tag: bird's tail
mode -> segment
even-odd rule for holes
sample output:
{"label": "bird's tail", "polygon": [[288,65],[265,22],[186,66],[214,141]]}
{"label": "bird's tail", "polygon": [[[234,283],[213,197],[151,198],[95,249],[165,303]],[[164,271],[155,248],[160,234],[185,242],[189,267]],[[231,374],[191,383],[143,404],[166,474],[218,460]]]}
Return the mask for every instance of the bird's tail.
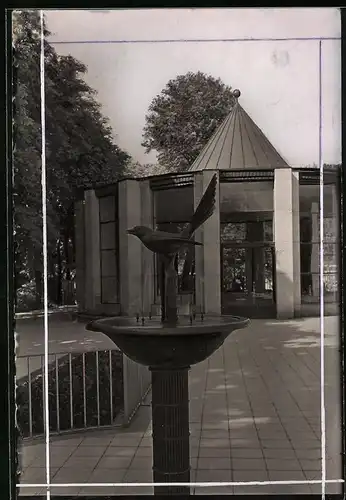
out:
{"label": "bird's tail", "polygon": [[182,232],[181,236],[184,238],[190,238],[195,231],[213,214],[215,207],[215,199],[217,179],[217,175],[215,173],[202,197],[198,206],[189,224]]}

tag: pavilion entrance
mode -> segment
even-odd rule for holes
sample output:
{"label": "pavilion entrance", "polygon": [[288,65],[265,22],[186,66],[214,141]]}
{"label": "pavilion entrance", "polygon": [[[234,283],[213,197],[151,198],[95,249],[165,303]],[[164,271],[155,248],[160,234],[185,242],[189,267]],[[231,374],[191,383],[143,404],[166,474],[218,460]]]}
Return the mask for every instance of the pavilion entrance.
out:
{"label": "pavilion entrance", "polygon": [[239,222],[227,222],[221,223],[221,276],[222,298],[222,313],[257,318],[276,318],[275,293],[275,250],[273,242],[272,220],[248,220]]}

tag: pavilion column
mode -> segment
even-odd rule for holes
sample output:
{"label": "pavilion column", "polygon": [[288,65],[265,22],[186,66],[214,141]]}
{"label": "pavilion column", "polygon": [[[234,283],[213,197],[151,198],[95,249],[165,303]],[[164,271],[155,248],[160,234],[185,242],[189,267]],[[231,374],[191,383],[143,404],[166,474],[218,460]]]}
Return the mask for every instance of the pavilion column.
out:
{"label": "pavilion column", "polygon": [[[220,208],[219,181],[216,190],[216,204],[214,213],[195,233],[196,240],[201,242],[204,246],[196,246],[195,251],[196,281],[196,305],[197,311],[201,310],[208,314],[221,314],[221,283],[220,230]],[[202,172],[195,174],[194,189],[194,208],[196,209],[214,174],[219,172],[212,170],[205,170]]]}
{"label": "pavilion column", "polygon": [[277,315],[278,319],[289,319],[295,317],[295,311],[300,305],[300,265],[299,267],[300,253],[299,216],[299,178],[296,173],[292,172],[291,168],[275,169],[274,190],[274,234],[276,261],[276,301]]}
{"label": "pavilion column", "polygon": [[139,239],[126,233],[127,229],[131,228],[136,225],[141,225],[141,201],[140,184],[137,180],[127,179],[119,182],[119,250],[120,292],[121,314],[131,316],[142,313],[143,304],[142,275],[142,268],[141,261],[142,253],[141,244]]}
{"label": "pavilion column", "polygon": [[299,172],[292,172],[292,197],[293,229],[293,268],[294,300],[294,317],[300,317],[301,313],[301,277],[300,254],[300,213],[299,190]]}
{"label": "pavilion column", "polygon": [[100,232],[99,209],[99,201],[94,190],[86,190],[84,196],[84,209],[85,239],[85,298],[85,308],[87,312],[96,312],[101,304],[101,273],[100,250]]}
{"label": "pavilion column", "polygon": [[76,290],[76,298],[79,312],[85,311],[85,300],[86,296],[85,277],[86,268],[85,263],[85,235],[86,233],[84,211],[85,206],[84,201],[75,202],[75,250],[76,258],[75,256],[76,280],[77,285]]}
{"label": "pavilion column", "polygon": [[[151,312],[154,301],[154,288],[155,284],[154,273],[154,254],[143,245],[141,245],[142,276],[143,304],[143,313],[146,318]],[[141,206],[141,225],[153,228],[153,204],[152,193],[149,180],[144,180],[140,182]]]}
{"label": "pavilion column", "polygon": [[311,211],[312,235],[311,239],[313,243],[312,245],[310,267],[312,275],[312,287],[311,294],[314,298],[319,296],[320,280],[320,266],[319,241],[319,203],[313,202],[311,206]]}

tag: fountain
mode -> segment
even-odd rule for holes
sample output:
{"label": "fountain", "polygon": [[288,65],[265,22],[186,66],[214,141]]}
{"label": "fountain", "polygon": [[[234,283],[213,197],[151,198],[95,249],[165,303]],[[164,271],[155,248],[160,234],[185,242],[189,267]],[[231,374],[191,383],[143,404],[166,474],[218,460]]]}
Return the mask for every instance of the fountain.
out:
{"label": "fountain", "polygon": [[[187,228],[180,234],[155,231],[140,225],[128,230],[128,234],[137,236],[147,248],[159,255],[160,263],[161,317],[111,317],[94,321],[87,325],[87,329],[104,333],[132,360],[148,367],[151,371],[152,393],[153,483],[190,483],[189,419],[188,372],[191,366],[208,358],[214,351],[220,347],[231,332],[246,327],[250,321],[242,317],[206,315],[202,312],[197,315],[177,315],[177,274],[174,263],[177,252],[183,245],[201,245],[191,238],[196,229],[202,225],[213,213],[215,205],[216,176],[213,176]],[[170,486],[155,486],[154,495],[190,495],[189,486]]]}

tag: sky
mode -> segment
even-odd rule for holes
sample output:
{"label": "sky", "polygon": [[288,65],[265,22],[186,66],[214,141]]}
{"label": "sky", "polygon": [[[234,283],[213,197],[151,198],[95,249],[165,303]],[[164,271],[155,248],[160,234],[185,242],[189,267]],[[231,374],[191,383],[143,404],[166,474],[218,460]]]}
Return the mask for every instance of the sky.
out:
{"label": "sky", "polygon": [[[59,54],[70,54],[84,63],[88,69],[85,79],[90,86],[95,89],[104,114],[109,118],[117,144],[141,163],[156,163],[155,152],[147,154],[141,145],[145,116],[152,100],[165,86],[169,80],[189,71],[202,71],[241,91],[239,102],[289,164],[293,166],[319,164],[319,37],[341,38],[341,28],[339,8],[294,8],[224,9],[213,9],[81,10],[45,10],[48,28],[52,33],[50,40]],[[322,162],[337,163],[341,161],[341,46],[338,40],[322,40],[321,100],[322,104]],[[294,40],[257,40],[262,38],[301,38]]]}

